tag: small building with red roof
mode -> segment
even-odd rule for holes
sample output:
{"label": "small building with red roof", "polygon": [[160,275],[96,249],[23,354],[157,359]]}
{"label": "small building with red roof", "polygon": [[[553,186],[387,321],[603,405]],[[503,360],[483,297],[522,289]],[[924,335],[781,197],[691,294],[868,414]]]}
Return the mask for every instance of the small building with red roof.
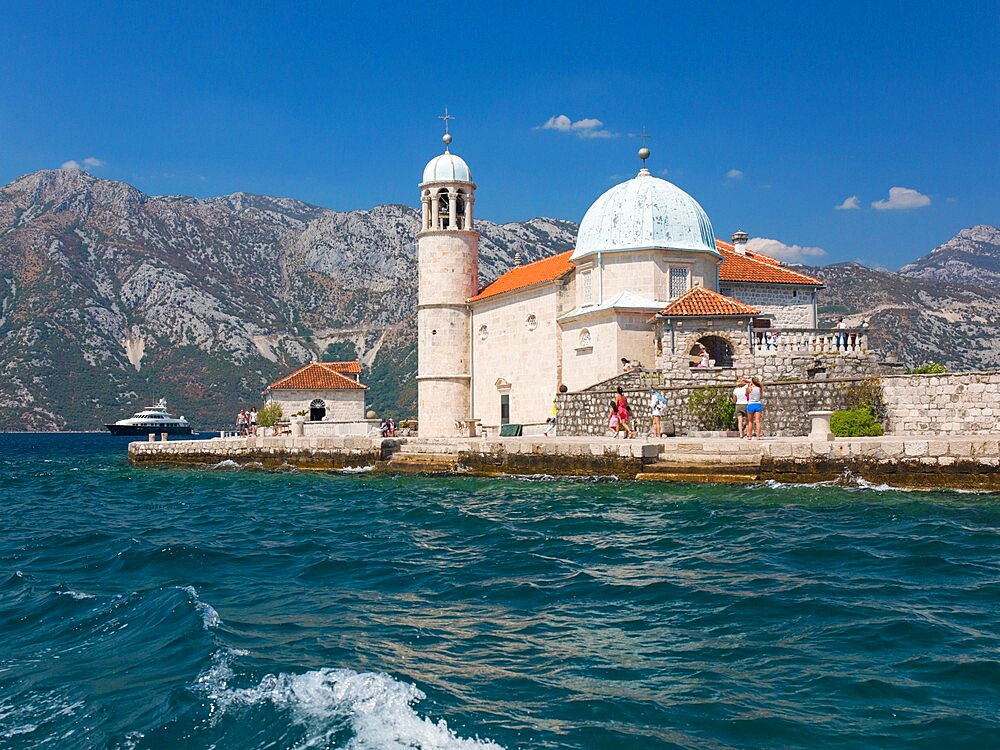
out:
{"label": "small building with red roof", "polygon": [[281,405],[283,420],[304,412],[309,422],[347,423],[358,423],[365,419],[365,394],[367,387],[360,382],[361,365],[359,361],[337,362],[323,362],[316,361],[308,364],[290,374],[271,383],[264,392],[266,402],[273,402]]}

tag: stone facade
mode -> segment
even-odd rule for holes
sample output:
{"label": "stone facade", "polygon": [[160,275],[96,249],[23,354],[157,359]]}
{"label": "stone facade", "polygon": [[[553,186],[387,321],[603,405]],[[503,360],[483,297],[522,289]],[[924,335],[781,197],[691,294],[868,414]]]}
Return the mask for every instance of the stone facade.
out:
{"label": "stone facade", "polygon": [[817,324],[816,300],[817,293],[814,287],[787,285],[789,284],[753,284],[733,282],[720,282],[720,293],[761,310],[762,316],[771,318],[773,326],[787,328],[815,328]]}
{"label": "stone facade", "polygon": [[983,434],[1000,432],[1000,372],[976,372],[933,375],[912,375],[883,379],[883,396],[887,409],[890,428],[895,434],[936,434],[959,435]]}
{"label": "stone facade", "polygon": [[561,381],[561,364],[560,359],[562,332],[557,322],[560,301],[567,293],[562,284],[552,283],[535,286],[486,299],[473,305],[472,323],[473,333],[472,343],[474,416],[486,426],[495,427],[501,424],[501,402],[504,397],[509,405],[509,421],[516,424],[542,423],[551,412],[552,399]]}
{"label": "stone facade", "polygon": [[322,401],[326,413],[322,421],[331,422],[353,422],[365,419],[365,389],[316,390],[294,389],[277,389],[271,391],[269,400],[279,404],[282,409],[283,419],[287,420],[292,415],[303,411],[308,414],[314,401]]}

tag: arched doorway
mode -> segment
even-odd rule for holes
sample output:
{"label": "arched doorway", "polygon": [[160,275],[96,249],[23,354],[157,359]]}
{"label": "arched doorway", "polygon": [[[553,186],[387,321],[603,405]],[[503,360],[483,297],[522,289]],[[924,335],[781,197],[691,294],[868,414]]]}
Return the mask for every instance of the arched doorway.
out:
{"label": "arched doorway", "polygon": [[690,357],[690,367],[701,367],[701,356],[702,347],[708,351],[710,361],[714,362],[714,367],[733,367],[733,347],[728,340],[719,336],[710,335],[702,337],[694,343],[689,353]]}
{"label": "arched doorway", "polygon": [[325,417],[326,413],[325,402],[321,399],[315,399],[310,404],[309,421],[322,421]]}

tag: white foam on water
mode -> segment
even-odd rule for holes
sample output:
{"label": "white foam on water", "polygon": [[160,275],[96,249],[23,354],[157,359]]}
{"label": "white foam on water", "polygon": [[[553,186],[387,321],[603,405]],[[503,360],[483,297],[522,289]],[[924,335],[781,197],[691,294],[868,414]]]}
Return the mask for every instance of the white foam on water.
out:
{"label": "white foam on water", "polygon": [[205,629],[209,629],[217,627],[222,621],[217,611],[209,604],[201,600],[195,587],[190,585],[183,587],[179,587],[191,597],[192,602],[202,618],[203,624]]}
{"label": "white foam on water", "polygon": [[374,469],[374,465],[364,465],[366,466],[350,467],[345,467],[335,470],[336,473],[345,474],[358,474],[370,472]]}
{"label": "white foam on water", "polygon": [[31,701],[17,706],[4,702],[0,702],[0,734],[0,740],[5,740],[34,733],[45,723],[59,717],[73,716],[86,705],[81,701],[72,701],[55,692],[50,692],[34,696]]}
{"label": "white foam on water", "polygon": [[229,683],[235,675],[225,654],[198,680],[197,689],[204,692],[210,700],[213,717],[244,707],[257,706],[267,703],[290,712],[293,721],[307,730],[307,736],[300,747],[315,747],[332,741],[337,733],[348,729],[353,735],[342,750],[504,750],[501,746],[489,740],[458,737],[443,719],[436,721],[419,716],[411,706],[427,697],[414,685],[398,681],[386,674],[325,668],[300,674],[266,675],[257,686],[246,688],[230,688]]}
{"label": "white foam on water", "polygon": [[210,468],[216,470],[233,470],[237,471],[242,470],[241,465],[230,459],[226,459],[211,466]]}
{"label": "white foam on water", "polygon": [[94,599],[96,596],[92,594],[70,590],[57,590],[55,594],[60,595],[69,596],[76,600]]}

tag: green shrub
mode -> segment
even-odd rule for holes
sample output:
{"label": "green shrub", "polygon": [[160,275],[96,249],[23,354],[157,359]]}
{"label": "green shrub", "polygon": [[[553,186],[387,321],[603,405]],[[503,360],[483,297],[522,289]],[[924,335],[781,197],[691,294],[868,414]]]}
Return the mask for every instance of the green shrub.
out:
{"label": "green shrub", "polygon": [[711,387],[693,391],[688,399],[687,406],[703,430],[727,430],[736,429],[736,407],[733,401],[731,389],[718,387]]}
{"label": "green shrub", "polygon": [[264,406],[258,413],[258,425],[267,428],[273,427],[282,419],[282,410],[280,404],[272,402]]}
{"label": "green shrub", "polygon": [[938,362],[929,362],[909,370],[909,374],[921,375],[930,374],[942,374],[947,372],[946,366]]}
{"label": "green shrub", "polygon": [[883,435],[883,427],[876,418],[871,408],[867,406],[863,406],[854,409],[837,411],[831,416],[831,430],[836,437],[852,437],[879,436]]}
{"label": "green shrub", "polygon": [[888,418],[888,410],[884,402],[882,394],[882,379],[878,377],[867,377],[847,387],[845,393],[845,399],[848,410],[857,410],[867,408],[878,422],[883,423]]}

